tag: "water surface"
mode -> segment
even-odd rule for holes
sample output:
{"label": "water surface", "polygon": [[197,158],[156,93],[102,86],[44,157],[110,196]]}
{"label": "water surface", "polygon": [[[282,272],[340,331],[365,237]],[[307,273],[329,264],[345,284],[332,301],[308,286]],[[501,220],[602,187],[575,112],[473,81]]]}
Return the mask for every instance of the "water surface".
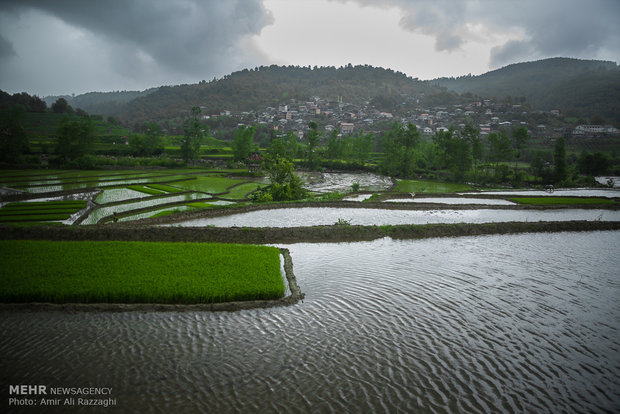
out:
{"label": "water surface", "polygon": [[305,208],[285,208],[255,211],[219,217],[194,219],[172,224],[174,226],[258,227],[295,227],[325,225],[333,225],[341,219],[346,221],[353,225],[386,225],[452,223],[479,223],[521,221],[525,222],[589,220],[620,221],[620,211],[592,209],[519,210],[482,209],[464,210],[407,210],[356,208],[303,207]]}
{"label": "water surface", "polygon": [[5,398],[8,384],[47,384],[51,386],[111,386],[118,404],[108,412],[295,412],[372,412],[459,413],[618,412],[620,408],[620,284],[620,232],[593,232],[489,236],[401,241],[386,239],[359,243],[289,245],[299,285],[306,294],[304,302],[290,307],[222,313],[197,312],[175,313],[85,313],[5,312],[0,319],[0,388]]}

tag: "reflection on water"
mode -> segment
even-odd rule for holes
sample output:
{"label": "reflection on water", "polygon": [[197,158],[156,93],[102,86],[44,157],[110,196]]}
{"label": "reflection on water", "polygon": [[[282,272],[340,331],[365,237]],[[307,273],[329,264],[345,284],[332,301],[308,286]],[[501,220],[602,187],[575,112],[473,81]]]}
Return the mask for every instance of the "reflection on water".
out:
{"label": "reflection on water", "polygon": [[287,208],[256,211],[219,217],[195,219],[172,224],[174,226],[203,226],[230,227],[234,226],[243,227],[294,227],[324,225],[332,225],[340,219],[344,219],[353,225],[385,225],[441,223],[479,223],[520,221],[524,222],[589,220],[620,221],[620,211],[588,209],[526,210],[511,210],[485,209],[463,210],[402,210],[359,208],[329,208],[325,207],[315,208]]}
{"label": "reflection on water", "polygon": [[350,192],[354,183],[358,183],[361,189],[367,191],[381,191],[388,190],[393,184],[391,178],[370,173],[332,173],[310,172],[302,172],[298,174],[304,182],[304,187],[310,191],[319,192],[330,192],[334,191],[345,192]]}
{"label": "reflection on water", "polygon": [[394,199],[384,200],[387,202],[402,202],[425,203],[455,204],[468,204],[491,205],[514,205],[517,203],[502,199],[487,199],[477,198],[455,197],[417,197],[419,198],[399,199]]}
{"label": "reflection on water", "polygon": [[590,232],[430,239],[418,241],[393,241],[389,239],[358,243],[290,245],[297,279],[306,296],[304,302],[290,307],[222,313],[195,312],[177,313],[4,313],[0,319],[0,355],[1,389],[6,402],[7,384],[47,384],[51,386],[89,386],[112,387],[117,403],[112,412],[380,412],[528,412],[618,412],[620,405],[620,284],[619,232]]}
{"label": "reflection on water", "polygon": [[460,195],[483,194],[503,195],[526,196],[558,196],[581,197],[598,197],[615,198],[620,197],[620,190],[616,189],[592,189],[585,188],[581,189],[557,189],[552,193],[542,190],[516,190],[496,191],[496,190],[476,192],[471,192],[457,193]]}

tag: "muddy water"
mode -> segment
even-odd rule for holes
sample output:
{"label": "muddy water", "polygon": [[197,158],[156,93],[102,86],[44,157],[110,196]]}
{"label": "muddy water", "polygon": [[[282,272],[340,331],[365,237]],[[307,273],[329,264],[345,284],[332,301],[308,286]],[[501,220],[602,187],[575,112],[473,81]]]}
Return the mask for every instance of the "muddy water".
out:
{"label": "muddy water", "polygon": [[387,239],[361,243],[289,245],[298,281],[306,295],[305,302],[290,307],[223,313],[3,313],[0,319],[0,362],[2,403],[6,405],[8,384],[45,384],[51,386],[110,387],[117,404],[104,412],[440,412],[618,412],[620,406],[620,275],[619,232],[591,232],[434,239],[419,241],[394,241]]}
{"label": "muddy water", "polygon": [[333,225],[341,219],[346,221],[353,225],[388,225],[411,224],[458,223],[479,223],[521,221],[525,222],[589,220],[620,221],[620,211],[590,209],[521,210],[478,209],[472,210],[401,210],[358,208],[342,208],[308,207],[306,208],[287,208],[267,210],[262,210],[219,217],[195,219],[172,224],[173,226],[260,227],[292,227],[326,225]]}

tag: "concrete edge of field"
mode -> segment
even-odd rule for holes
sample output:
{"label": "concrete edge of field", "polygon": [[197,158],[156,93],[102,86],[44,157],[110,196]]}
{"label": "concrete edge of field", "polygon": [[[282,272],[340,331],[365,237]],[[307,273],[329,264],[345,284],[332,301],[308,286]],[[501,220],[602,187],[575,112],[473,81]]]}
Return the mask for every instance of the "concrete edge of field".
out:
{"label": "concrete edge of field", "polygon": [[283,257],[285,274],[291,294],[281,298],[270,300],[233,301],[227,302],[203,304],[168,304],[146,303],[67,303],[63,304],[31,302],[27,303],[0,303],[0,311],[15,311],[38,312],[54,311],[69,312],[173,312],[200,311],[236,311],[248,309],[268,308],[280,306],[289,306],[297,303],[305,297],[297,283],[289,250],[285,248],[279,248],[280,252]]}

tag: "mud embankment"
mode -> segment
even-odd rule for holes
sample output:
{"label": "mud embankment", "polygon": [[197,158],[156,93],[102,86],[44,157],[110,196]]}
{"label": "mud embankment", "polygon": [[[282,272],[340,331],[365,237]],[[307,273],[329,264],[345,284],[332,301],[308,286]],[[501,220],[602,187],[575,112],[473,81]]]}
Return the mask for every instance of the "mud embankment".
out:
{"label": "mud embankment", "polygon": [[251,244],[295,243],[304,242],[339,242],[368,241],[386,237],[397,239],[418,239],[440,237],[452,237],[495,234],[511,234],[533,232],[596,231],[607,230],[620,230],[620,222],[576,221],[566,222],[513,222],[470,224],[466,223],[452,224],[400,225],[373,226],[341,225],[285,228],[246,228],[234,227],[230,228],[208,227],[155,227],[120,223],[112,225],[72,226],[36,226],[26,227],[0,226],[0,239],[25,239],[44,240],[141,241],[199,242],[209,242]]}

